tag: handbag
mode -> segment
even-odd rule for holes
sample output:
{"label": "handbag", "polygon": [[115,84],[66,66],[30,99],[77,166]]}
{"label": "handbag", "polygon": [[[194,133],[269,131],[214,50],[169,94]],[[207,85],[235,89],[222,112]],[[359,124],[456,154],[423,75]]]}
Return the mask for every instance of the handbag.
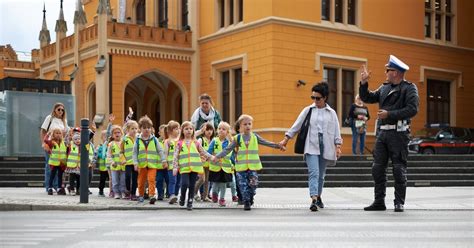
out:
{"label": "handbag", "polygon": [[295,142],[294,151],[297,154],[304,154],[304,150],[306,138],[308,134],[311,116],[312,110],[312,108],[310,108],[304,120],[301,128],[299,134],[298,134]]}

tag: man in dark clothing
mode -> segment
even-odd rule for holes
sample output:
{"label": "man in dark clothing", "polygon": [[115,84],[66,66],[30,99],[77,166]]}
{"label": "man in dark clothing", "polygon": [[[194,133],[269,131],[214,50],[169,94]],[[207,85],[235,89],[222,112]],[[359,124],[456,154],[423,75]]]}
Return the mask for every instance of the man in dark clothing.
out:
{"label": "man in dark clothing", "polygon": [[406,191],[407,177],[407,164],[409,133],[409,125],[412,117],[417,114],[419,106],[419,99],[417,87],[404,79],[404,74],[409,68],[406,64],[394,56],[390,55],[389,63],[385,65],[387,81],[375,91],[368,91],[368,81],[370,74],[364,65],[361,69],[361,80],[359,90],[359,94],[362,100],[366,103],[379,103],[376,141],[374,151],[374,162],[372,168],[372,173],[375,185],[374,189],[375,201],[369,206],[364,208],[365,211],[369,211],[386,210],[385,201],[386,184],[387,182],[386,171],[389,157],[393,165],[393,174],[395,185],[395,193],[394,208],[395,212],[403,212],[404,208]]}

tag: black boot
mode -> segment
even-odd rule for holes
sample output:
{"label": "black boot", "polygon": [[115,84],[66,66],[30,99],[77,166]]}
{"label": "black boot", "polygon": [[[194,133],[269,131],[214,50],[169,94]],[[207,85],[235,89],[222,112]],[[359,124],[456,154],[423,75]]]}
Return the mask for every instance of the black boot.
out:
{"label": "black boot", "polygon": [[193,201],[192,200],[188,200],[187,206],[187,210],[190,211],[193,209]]}
{"label": "black boot", "polygon": [[395,204],[394,208],[394,212],[404,212],[404,205],[399,203],[398,203],[396,204]]}
{"label": "black boot", "polygon": [[378,201],[374,201],[371,205],[364,208],[364,211],[385,211],[386,209],[385,203],[383,202]]}
{"label": "black boot", "polygon": [[316,205],[320,208],[324,208],[324,203],[322,201],[321,197],[317,197]]}
{"label": "black boot", "polygon": [[244,210],[246,211],[250,211],[251,209],[251,203],[249,201],[245,201],[244,204]]}
{"label": "black boot", "polygon": [[313,199],[309,209],[314,212],[317,211],[318,211],[317,200],[315,199]]}

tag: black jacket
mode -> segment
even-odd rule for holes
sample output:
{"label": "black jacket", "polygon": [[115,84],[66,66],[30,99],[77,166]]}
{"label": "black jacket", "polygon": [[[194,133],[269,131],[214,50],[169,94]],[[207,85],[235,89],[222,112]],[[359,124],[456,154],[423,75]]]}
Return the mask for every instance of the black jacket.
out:
{"label": "black jacket", "polygon": [[388,118],[378,121],[378,125],[391,124],[396,124],[398,120],[407,120],[410,124],[410,119],[418,113],[419,107],[419,100],[418,91],[416,85],[404,80],[399,85],[393,85],[387,82],[383,83],[376,91],[368,91],[368,83],[364,84],[360,84],[359,93],[361,100],[366,103],[379,103],[379,109],[383,109],[388,111]]}

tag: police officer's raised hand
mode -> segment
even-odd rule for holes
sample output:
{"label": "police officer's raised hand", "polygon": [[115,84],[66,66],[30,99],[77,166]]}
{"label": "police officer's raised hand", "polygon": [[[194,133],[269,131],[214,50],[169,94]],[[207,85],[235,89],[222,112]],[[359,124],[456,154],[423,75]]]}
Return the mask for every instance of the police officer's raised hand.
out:
{"label": "police officer's raised hand", "polygon": [[386,119],[388,116],[388,111],[384,110],[385,109],[380,109],[377,113],[378,119]]}
{"label": "police officer's raised hand", "polygon": [[371,74],[371,71],[368,71],[366,66],[367,65],[363,64],[360,69],[361,73],[361,84],[366,84],[370,78]]}

